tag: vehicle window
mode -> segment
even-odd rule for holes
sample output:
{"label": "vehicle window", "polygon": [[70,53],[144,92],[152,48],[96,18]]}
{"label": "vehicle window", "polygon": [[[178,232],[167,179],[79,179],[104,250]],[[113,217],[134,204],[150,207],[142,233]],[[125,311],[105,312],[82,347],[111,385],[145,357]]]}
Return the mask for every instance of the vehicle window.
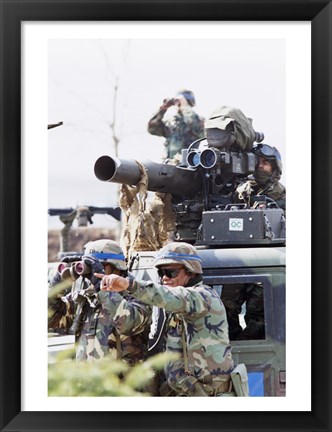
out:
{"label": "vehicle window", "polygon": [[226,309],[227,316],[229,327],[229,334],[230,340],[242,340],[265,339],[264,299],[264,292],[263,285],[260,281],[256,283],[241,283],[223,284],[221,291],[221,298]]}

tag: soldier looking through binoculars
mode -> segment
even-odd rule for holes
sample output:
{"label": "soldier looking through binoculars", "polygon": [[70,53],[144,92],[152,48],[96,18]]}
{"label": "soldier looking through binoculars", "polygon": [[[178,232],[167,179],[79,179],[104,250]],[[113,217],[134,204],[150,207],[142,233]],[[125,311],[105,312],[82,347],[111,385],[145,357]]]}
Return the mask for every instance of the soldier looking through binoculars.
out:
{"label": "soldier looking through binoculars", "polygon": [[49,299],[49,309],[50,313],[48,328],[63,328],[71,334],[75,334],[76,344],[76,359],[80,361],[86,360],[91,361],[106,356],[122,359],[131,364],[146,359],[151,316],[151,308],[128,295],[100,291],[100,280],[94,276],[95,272],[107,275],[114,274],[125,276],[127,272],[127,267],[124,255],[119,245],[113,240],[104,239],[86,243],[83,257],[65,257],[59,266],[56,274],[51,283],[51,287],[55,287],[64,279],[75,280],[81,275],[83,279],[83,289],[66,294],[62,291]]}
{"label": "soldier looking through binoculars", "polygon": [[[148,127],[148,132],[153,135],[162,136],[166,138],[165,144],[165,152],[164,159],[172,159],[177,154],[181,154],[181,150],[186,148],[194,141],[204,136],[204,119],[192,110],[196,103],[194,93],[186,89],[177,91],[176,97],[164,99],[163,103],[156,114],[149,120]],[[166,113],[170,107],[176,107],[176,113],[170,118],[165,118]]]}

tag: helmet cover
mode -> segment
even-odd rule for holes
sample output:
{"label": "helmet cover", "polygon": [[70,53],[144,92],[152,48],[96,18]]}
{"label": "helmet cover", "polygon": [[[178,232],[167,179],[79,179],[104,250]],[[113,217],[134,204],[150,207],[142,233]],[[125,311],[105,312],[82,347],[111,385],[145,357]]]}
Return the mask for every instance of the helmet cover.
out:
{"label": "helmet cover", "polygon": [[99,239],[101,240],[92,241],[88,242],[84,247],[84,256],[88,255],[92,256],[102,262],[106,262],[111,264],[116,268],[123,271],[127,270],[126,260],[122,250],[118,243],[112,240],[106,239]]}
{"label": "helmet cover", "polygon": [[168,244],[162,248],[159,252],[156,257],[155,266],[158,267],[163,265],[176,264],[182,264],[186,269],[192,273],[199,274],[203,274],[202,267],[202,262],[199,256],[195,247],[190,244],[183,242],[174,242]]}

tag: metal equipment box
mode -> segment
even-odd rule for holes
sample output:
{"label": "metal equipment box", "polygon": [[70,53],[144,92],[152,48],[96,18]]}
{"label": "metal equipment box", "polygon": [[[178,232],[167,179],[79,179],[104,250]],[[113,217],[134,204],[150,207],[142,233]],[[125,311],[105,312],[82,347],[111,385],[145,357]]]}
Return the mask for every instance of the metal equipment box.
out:
{"label": "metal equipment box", "polygon": [[203,212],[202,217],[202,236],[201,241],[208,245],[220,244],[261,244],[272,243],[285,244],[285,219],[283,209],[249,209],[236,210],[220,210]]}

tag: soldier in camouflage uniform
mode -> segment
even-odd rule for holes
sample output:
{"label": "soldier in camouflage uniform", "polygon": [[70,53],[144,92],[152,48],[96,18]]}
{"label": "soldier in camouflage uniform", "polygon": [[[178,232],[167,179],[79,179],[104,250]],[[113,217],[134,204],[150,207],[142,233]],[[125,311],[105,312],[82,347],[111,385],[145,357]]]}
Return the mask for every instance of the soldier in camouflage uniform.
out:
{"label": "soldier in camouflage uniform", "polygon": [[[265,336],[263,284],[232,284],[223,286],[222,295],[222,299],[226,308],[229,326],[230,339],[233,340],[263,339]],[[254,144],[252,151],[257,156],[257,163],[254,175],[254,179],[246,181],[238,186],[235,197],[235,202],[244,202],[250,207],[254,206],[256,201],[258,207],[269,203],[259,202],[259,196],[265,196],[284,210],[286,209],[286,188],[279,182],[282,172],[282,162],[280,153],[277,149],[266,144]],[[243,331],[239,321],[239,315],[244,301],[246,304],[246,312],[244,317],[246,326]]]}
{"label": "soldier in camouflage uniform", "polygon": [[[204,138],[204,119],[194,112],[192,107],[195,106],[195,98],[193,92],[189,90],[180,90],[174,98],[164,100],[157,113],[152,117],[148,123],[148,132],[153,135],[162,136],[166,138],[165,144],[165,154],[164,159],[172,159],[177,154],[181,154],[181,150],[188,148],[191,143],[200,138]],[[170,106],[175,106],[177,110],[176,114],[172,117],[168,119],[163,118]]]}
{"label": "soldier in camouflage uniform", "polygon": [[230,373],[234,368],[228,334],[228,327],[225,309],[216,291],[212,288],[203,284],[201,260],[195,248],[188,243],[170,243],[160,250],[155,263],[161,281],[161,285],[148,281],[137,281],[131,275],[127,278],[112,275],[103,277],[101,290],[114,291],[121,291],[125,290],[136,298],[148,304],[157,306],[170,312],[166,327],[166,351],[179,353],[180,358],[168,364],[165,369],[166,382],[162,385],[161,396],[235,396],[231,391]]}
{"label": "soldier in camouflage uniform", "polygon": [[[51,313],[49,320],[49,328],[65,328],[76,336],[76,360],[81,361],[85,360],[90,361],[106,356],[113,358],[120,358],[130,364],[144,360],[147,355],[148,336],[151,322],[151,307],[135,299],[128,294],[111,293],[100,290],[100,279],[95,277],[93,273],[127,275],[127,268],[124,255],[119,245],[112,240],[104,239],[90,242],[85,245],[85,251],[81,262],[88,270],[84,276],[88,281],[88,286],[84,289],[61,297],[61,293],[49,300],[49,309]],[[57,273],[51,284],[53,286],[61,282],[61,275]],[[77,256],[72,259],[77,260]]]}
{"label": "soldier in camouflage uniform", "polygon": [[257,159],[256,167],[253,178],[239,185],[236,192],[236,200],[247,203],[251,207],[254,203],[254,197],[265,196],[269,199],[274,201],[279,207],[285,210],[286,208],[286,188],[279,182],[282,172],[282,162],[280,153],[277,149],[266,144],[261,143],[254,145],[251,151],[256,155]]}

